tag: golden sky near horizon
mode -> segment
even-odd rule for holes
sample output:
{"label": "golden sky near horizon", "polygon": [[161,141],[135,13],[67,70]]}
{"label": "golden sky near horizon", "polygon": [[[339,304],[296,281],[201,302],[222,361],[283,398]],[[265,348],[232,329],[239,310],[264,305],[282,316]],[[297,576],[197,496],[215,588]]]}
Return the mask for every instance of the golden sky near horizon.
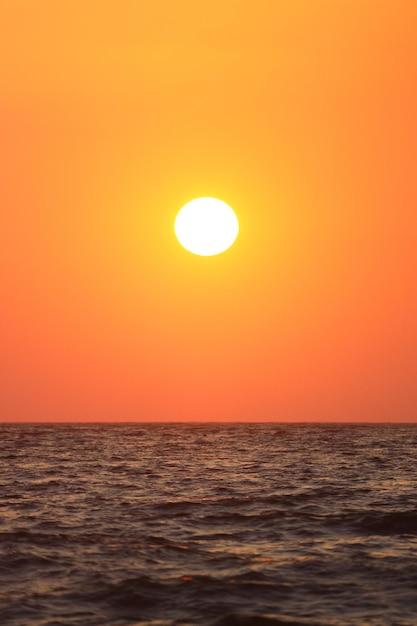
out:
{"label": "golden sky near horizon", "polygon": [[[417,3],[413,0],[260,0],[246,3],[229,0],[157,0],[101,1],[3,0],[0,9],[0,172],[1,349],[0,420],[247,420],[414,421],[417,416],[417,299],[416,295],[417,245],[417,42]],[[240,235],[230,250],[211,258],[194,256],[180,246],[174,235],[174,218],[183,204],[198,196],[215,196],[232,206],[240,220]]]}

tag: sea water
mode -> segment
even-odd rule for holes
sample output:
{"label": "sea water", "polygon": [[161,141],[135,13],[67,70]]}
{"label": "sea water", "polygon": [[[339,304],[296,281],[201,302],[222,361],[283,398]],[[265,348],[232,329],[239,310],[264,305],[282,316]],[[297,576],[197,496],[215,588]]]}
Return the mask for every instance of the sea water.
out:
{"label": "sea water", "polygon": [[204,625],[224,626],[233,625],[307,624],[417,625],[417,425],[255,424],[135,424],[50,424],[0,425],[0,620],[2,626]]}

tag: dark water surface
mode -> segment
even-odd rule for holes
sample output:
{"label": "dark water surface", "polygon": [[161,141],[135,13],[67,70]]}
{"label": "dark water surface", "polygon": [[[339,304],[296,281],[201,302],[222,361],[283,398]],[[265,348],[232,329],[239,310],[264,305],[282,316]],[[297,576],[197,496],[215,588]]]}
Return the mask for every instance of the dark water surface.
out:
{"label": "dark water surface", "polygon": [[31,425],[0,425],[0,625],[5,626],[178,625],[197,624],[223,626],[234,625],[312,624],[409,625],[417,623],[417,425],[357,425],[213,424]]}

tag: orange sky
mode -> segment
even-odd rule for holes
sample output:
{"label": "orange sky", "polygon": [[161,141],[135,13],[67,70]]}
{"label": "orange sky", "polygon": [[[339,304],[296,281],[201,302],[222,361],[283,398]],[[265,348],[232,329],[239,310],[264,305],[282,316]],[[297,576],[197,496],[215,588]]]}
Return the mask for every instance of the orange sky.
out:
{"label": "orange sky", "polygon": [[[417,2],[413,0],[123,0],[3,0],[0,7],[0,200],[1,324],[0,421],[95,420],[414,421],[417,417],[417,174]],[[172,228],[176,213],[190,198],[207,195],[219,197],[234,207],[241,224],[237,243],[225,254],[210,258],[193,256],[178,245]]]}

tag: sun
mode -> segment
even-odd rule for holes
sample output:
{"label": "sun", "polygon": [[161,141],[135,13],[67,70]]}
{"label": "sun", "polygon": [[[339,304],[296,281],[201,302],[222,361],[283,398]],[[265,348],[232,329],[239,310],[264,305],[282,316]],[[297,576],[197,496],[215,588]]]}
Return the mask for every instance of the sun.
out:
{"label": "sun", "polygon": [[239,227],[238,219],[232,208],[221,200],[209,197],[202,197],[193,200],[184,205],[177,215],[174,228],[177,238],[183,247],[194,254],[202,256],[211,256],[219,254],[230,248],[237,238]]}

